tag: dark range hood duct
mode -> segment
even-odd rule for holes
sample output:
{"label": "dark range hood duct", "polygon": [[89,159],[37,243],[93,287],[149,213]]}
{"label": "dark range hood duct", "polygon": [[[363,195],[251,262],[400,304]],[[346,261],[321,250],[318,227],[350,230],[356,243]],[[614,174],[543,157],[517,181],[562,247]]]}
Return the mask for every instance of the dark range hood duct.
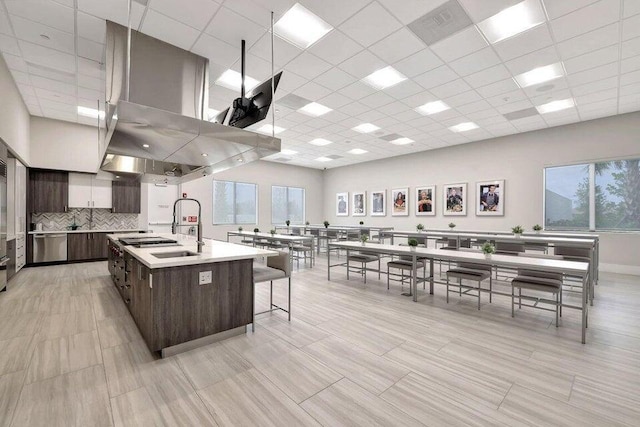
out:
{"label": "dark range hood duct", "polygon": [[[237,123],[229,126],[208,121],[209,60],[133,30],[129,40],[127,27],[107,21],[105,126],[107,131],[103,146],[104,157],[101,169],[126,177],[142,178],[144,182],[184,182],[250,162],[280,152],[281,139],[241,129],[265,118],[272,102],[272,79],[266,81],[246,96],[253,110],[243,111]],[[273,80],[276,88],[280,77],[279,73]],[[231,117],[236,113],[237,108],[231,108]]]}

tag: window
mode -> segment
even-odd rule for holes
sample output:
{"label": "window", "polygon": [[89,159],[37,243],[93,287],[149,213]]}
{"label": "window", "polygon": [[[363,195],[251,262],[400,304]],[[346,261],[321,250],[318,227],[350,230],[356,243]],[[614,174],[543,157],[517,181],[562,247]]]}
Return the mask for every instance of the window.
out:
{"label": "window", "polygon": [[630,159],[551,168],[545,169],[545,223],[548,229],[640,230],[640,159]]}
{"label": "window", "polygon": [[255,184],[226,181],[221,181],[213,180],[213,224],[253,224],[257,223],[257,185]]}
{"label": "window", "polygon": [[288,219],[293,224],[304,224],[305,218],[305,188],[274,186],[272,188],[272,224],[284,224]]}

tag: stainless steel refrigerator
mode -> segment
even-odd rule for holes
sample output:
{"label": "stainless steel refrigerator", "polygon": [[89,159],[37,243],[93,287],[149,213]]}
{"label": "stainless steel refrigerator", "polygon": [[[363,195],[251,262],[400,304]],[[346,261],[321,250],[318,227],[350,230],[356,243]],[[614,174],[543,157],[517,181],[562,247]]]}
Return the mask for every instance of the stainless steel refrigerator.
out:
{"label": "stainless steel refrigerator", "polygon": [[7,148],[0,141],[0,291],[6,290],[7,280],[7,264],[9,260],[7,256],[7,249],[6,245],[7,241]]}

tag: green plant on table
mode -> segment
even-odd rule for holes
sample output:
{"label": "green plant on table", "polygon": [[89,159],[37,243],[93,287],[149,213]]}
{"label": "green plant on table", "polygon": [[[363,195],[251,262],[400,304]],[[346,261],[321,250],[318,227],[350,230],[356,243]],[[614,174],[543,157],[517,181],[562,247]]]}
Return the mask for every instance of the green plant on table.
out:
{"label": "green plant on table", "polygon": [[309,220],[308,222],[307,220],[305,223],[306,226],[309,226],[310,224]]}
{"label": "green plant on table", "polygon": [[254,233],[258,233],[260,231],[259,228],[254,228],[253,232],[254,230]]}
{"label": "green plant on table", "polygon": [[364,221],[359,221],[359,225],[364,225]]}
{"label": "green plant on table", "polygon": [[290,220],[286,220],[285,223],[287,227],[289,227],[291,223],[291,222]]}
{"label": "green plant on table", "polygon": [[271,228],[270,233],[272,236],[276,234],[276,230],[275,229],[272,229]]}
{"label": "green plant on table", "polygon": [[495,247],[492,243],[488,242],[485,242],[481,247],[481,251],[486,255],[494,254],[496,252],[496,248]]}
{"label": "green plant on table", "polygon": [[239,226],[241,227],[238,227],[238,232],[242,232],[243,231],[243,227]]}
{"label": "green plant on table", "polygon": [[414,238],[409,238],[411,239],[408,239],[407,243],[410,247],[414,248],[418,246],[418,240]]}
{"label": "green plant on table", "polygon": [[418,232],[422,232],[420,231],[424,230],[424,225],[420,223],[418,224],[417,224],[416,228]]}
{"label": "green plant on table", "polygon": [[456,224],[452,222],[448,224],[449,228],[452,229],[456,227]]}
{"label": "green plant on table", "polygon": [[369,239],[369,235],[367,234],[361,234],[360,239],[363,244],[367,242]]}
{"label": "green plant on table", "polygon": [[516,235],[520,235],[524,233],[524,229],[522,226],[518,225],[512,228],[512,233]]}
{"label": "green plant on table", "polygon": [[538,224],[537,224],[532,227],[533,231],[538,232],[542,230],[544,228]]}
{"label": "green plant on table", "polygon": [[327,228],[328,228],[330,224],[329,221],[325,220],[323,223],[326,229]]}

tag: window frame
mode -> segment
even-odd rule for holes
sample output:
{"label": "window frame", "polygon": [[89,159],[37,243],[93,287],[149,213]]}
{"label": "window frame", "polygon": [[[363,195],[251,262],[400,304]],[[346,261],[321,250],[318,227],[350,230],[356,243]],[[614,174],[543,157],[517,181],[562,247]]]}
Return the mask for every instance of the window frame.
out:
{"label": "window frame", "polygon": [[305,225],[306,221],[306,187],[299,187],[283,185],[272,184],[271,189],[271,224],[275,226],[285,225],[285,221],[281,224],[277,224],[274,222],[273,207],[274,207],[273,202],[274,204],[273,192],[275,187],[286,189],[286,218],[290,218],[289,205],[289,189],[293,189],[302,190],[303,194],[302,209],[302,219],[300,223],[291,223],[291,225]]}
{"label": "window frame", "polygon": [[[212,179],[212,225],[226,226],[241,225],[257,225],[259,221],[259,187],[257,183],[217,179]],[[233,201],[232,205],[233,213],[233,222],[229,223],[222,223],[216,222],[215,209],[215,182],[232,183],[233,185]],[[252,185],[254,186],[255,202],[255,221],[251,222],[237,222],[237,215],[236,192],[236,184]]]}

